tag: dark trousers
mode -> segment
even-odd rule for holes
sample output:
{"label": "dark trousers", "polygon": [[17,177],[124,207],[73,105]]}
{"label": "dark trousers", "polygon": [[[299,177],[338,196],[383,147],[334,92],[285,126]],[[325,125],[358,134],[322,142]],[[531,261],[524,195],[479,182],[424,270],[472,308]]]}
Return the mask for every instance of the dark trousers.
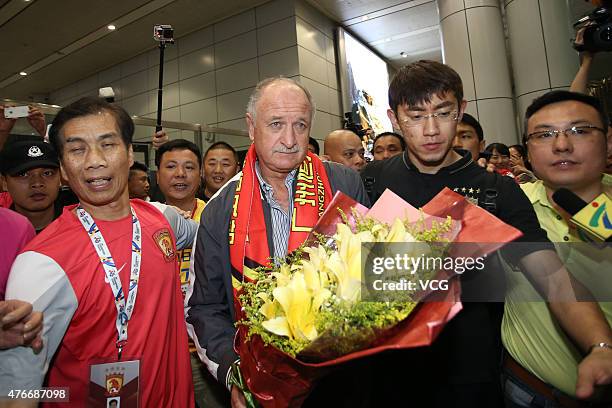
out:
{"label": "dark trousers", "polygon": [[196,352],[191,352],[191,364],[196,406],[200,408],[218,408],[231,407],[230,395],[229,391],[222,386],[207,370],[203,363],[199,359]]}
{"label": "dark trousers", "polygon": [[374,383],[372,397],[377,406],[395,406],[425,408],[503,408],[503,399],[500,379],[501,371],[501,343],[500,326],[502,305],[493,303],[464,303],[462,311],[448,323],[438,338],[431,346],[407,350],[390,351],[380,355],[373,361]]}

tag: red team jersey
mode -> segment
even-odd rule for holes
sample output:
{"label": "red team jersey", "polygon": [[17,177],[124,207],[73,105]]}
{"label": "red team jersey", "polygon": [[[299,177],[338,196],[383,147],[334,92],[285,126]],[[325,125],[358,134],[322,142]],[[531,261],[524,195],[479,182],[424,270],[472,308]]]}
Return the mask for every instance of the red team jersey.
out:
{"label": "red team jersey", "polygon": [[[51,362],[46,385],[50,387],[70,387],[70,404],[47,404],[51,407],[71,406],[85,406],[88,394],[91,364],[117,361],[115,318],[117,313],[112,292],[97,254],[88,235],[70,206],[65,208],[63,214],[31,242],[17,260],[10,277],[7,295],[33,302],[35,310],[43,310],[45,322],[45,348],[42,353],[46,363]],[[123,360],[140,359],[140,407],[192,407],[194,403],[188,344],[175,250],[175,236],[167,220],[158,209],[140,200],[132,200],[132,204],[142,228],[142,262],[137,297],[133,314],[128,326],[128,341],[123,350]],[[129,284],[131,255],[132,221],[130,215],[117,221],[96,221],[114,259],[125,292]],[[27,276],[17,277],[15,269],[29,264]],[[34,281],[37,285],[28,298],[21,296]]]}

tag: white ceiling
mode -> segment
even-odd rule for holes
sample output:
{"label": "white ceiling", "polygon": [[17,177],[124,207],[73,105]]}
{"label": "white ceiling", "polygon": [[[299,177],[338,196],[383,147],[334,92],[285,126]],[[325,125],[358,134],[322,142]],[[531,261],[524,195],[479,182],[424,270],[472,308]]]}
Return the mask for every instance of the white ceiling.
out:
{"label": "white ceiling", "polygon": [[[123,0],[119,1],[67,0],[0,0],[0,37],[5,41],[0,50],[0,97],[19,99],[37,99],[63,86],[84,78],[155,47],[157,43],[152,39],[153,25],[158,24],[173,24],[176,38],[263,3],[266,0]],[[112,32],[106,28],[108,24],[115,24],[118,28]],[[19,78],[18,72],[31,71],[27,77]]]}
{"label": "white ceiling", "polygon": [[[23,100],[43,101],[50,92],[121,62],[156,46],[151,37],[153,25],[161,23],[173,24],[176,38],[265,2],[265,0],[142,0],[102,1],[65,0],[0,0],[0,38],[5,39],[5,46],[0,49],[0,97]],[[411,60],[426,58],[441,59],[435,0],[400,1],[396,0],[307,0],[313,5],[366,42],[387,60],[397,67]],[[117,25],[117,30],[112,32],[105,28],[110,23]],[[28,71],[28,77],[19,77],[19,71]],[[399,57],[402,51],[409,54],[408,58]]]}
{"label": "white ceiling", "polygon": [[[0,0],[0,36],[4,43],[0,50],[0,98],[43,101],[50,92],[135,56],[156,46],[152,38],[152,25],[161,23],[172,24],[177,38],[267,1],[265,0],[127,0],[115,1],[69,0]],[[442,60],[436,0],[306,0],[368,44],[396,68],[409,62],[420,59]],[[591,8],[582,0],[569,0],[572,15],[577,17]],[[117,31],[107,31],[106,26],[111,23],[117,25]],[[24,79],[18,73],[23,70],[30,74]],[[611,57],[609,53],[600,59],[607,62]],[[401,52],[406,53],[407,57],[400,57]],[[609,64],[604,69],[609,74]]]}
{"label": "white ceiling", "polygon": [[[347,28],[351,32],[373,48],[396,68],[413,61],[421,59],[427,59],[442,60],[438,12],[435,0],[310,0],[310,2]],[[401,56],[402,51],[406,57]]]}

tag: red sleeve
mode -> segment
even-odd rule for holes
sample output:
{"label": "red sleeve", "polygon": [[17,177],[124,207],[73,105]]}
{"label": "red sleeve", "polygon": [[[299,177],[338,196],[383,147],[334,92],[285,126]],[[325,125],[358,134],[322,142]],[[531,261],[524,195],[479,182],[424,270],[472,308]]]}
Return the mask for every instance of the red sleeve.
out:
{"label": "red sleeve", "polygon": [[13,202],[12,198],[8,192],[0,192],[0,207],[4,208],[8,208],[11,206]]}

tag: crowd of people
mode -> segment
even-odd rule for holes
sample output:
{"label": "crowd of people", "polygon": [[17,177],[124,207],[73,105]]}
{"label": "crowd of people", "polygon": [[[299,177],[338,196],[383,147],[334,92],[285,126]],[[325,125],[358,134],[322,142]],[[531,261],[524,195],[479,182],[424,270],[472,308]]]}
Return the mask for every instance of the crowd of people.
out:
{"label": "crowd of people", "polygon": [[[54,119],[45,142],[44,115],[32,108],[28,120],[41,137],[8,137],[14,122],[0,114],[0,169],[3,191],[0,201],[0,224],[3,236],[0,265],[0,396],[9,396],[12,391],[68,386],[71,398],[64,406],[129,406],[199,407],[247,406],[242,391],[230,380],[241,362],[236,350],[236,289],[253,268],[275,262],[300,246],[337,190],[370,207],[388,188],[418,209],[448,187],[522,232],[512,253],[497,253],[502,269],[494,275],[473,271],[461,276],[464,305],[431,347],[377,354],[338,369],[319,381],[304,406],[529,407],[612,407],[612,315],[609,273],[612,268],[611,247],[563,246],[589,240],[551,196],[557,189],[567,188],[587,203],[602,193],[611,196],[612,127],[607,113],[596,98],[574,91],[551,91],[534,100],[525,113],[522,143],[507,146],[486,135],[477,119],[467,113],[461,77],[450,67],[434,61],[419,61],[401,68],[390,83],[388,115],[395,131],[375,135],[369,164],[361,136],[349,129],[336,129],[324,138],[323,153],[311,134],[314,112],[312,95],[302,84],[286,77],[261,80],[249,97],[245,117],[251,145],[242,164],[234,147],[219,140],[202,153],[195,143],[182,139],[170,140],[163,130],[153,135],[156,169],[154,190],[150,185],[152,173],[144,163],[134,162],[131,144],[135,127],[128,113],[118,105],[98,98],[83,98],[63,108]],[[473,301],[469,290],[492,280],[505,282],[504,302]],[[307,196],[297,187],[305,173],[320,193]],[[109,377],[122,374],[120,386],[108,388]],[[36,400],[18,400],[12,403],[35,407]],[[540,301],[523,302],[526,290]]]}

